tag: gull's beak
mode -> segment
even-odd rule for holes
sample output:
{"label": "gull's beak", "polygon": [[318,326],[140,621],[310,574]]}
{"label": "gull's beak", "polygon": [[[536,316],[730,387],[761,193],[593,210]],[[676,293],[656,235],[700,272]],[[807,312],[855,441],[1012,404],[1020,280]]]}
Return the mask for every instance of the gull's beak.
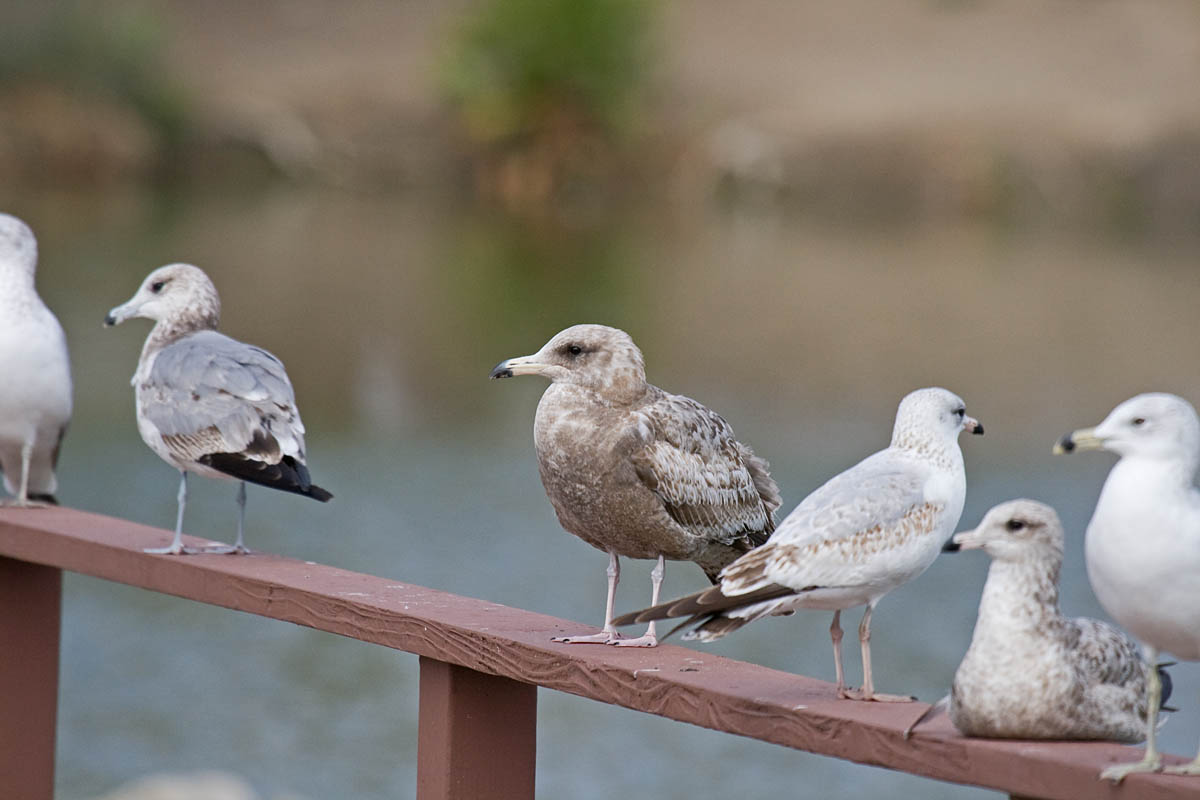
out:
{"label": "gull's beak", "polygon": [[497,364],[490,373],[489,377],[493,379],[506,378],[523,375],[537,375],[542,373],[549,365],[538,362],[535,356],[525,356],[507,359]]}
{"label": "gull's beak", "polygon": [[958,552],[962,550],[979,549],[983,547],[983,539],[977,528],[957,533],[943,546],[942,551],[949,553]]}
{"label": "gull's beak", "polygon": [[973,434],[978,435],[984,435],[984,429],[981,423],[977,419],[970,417],[965,417],[963,425],[964,429]]}
{"label": "gull's beak", "polygon": [[1095,434],[1096,428],[1087,428],[1075,431],[1061,438],[1054,446],[1052,452],[1056,454],[1064,454],[1078,451],[1104,449],[1105,440]]}
{"label": "gull's beak", "polygon": [[136,315],[138,308],[131,299],[130,301],[122,305],[115,307],[109,311],[104,320],[105,327],[112,327]]}

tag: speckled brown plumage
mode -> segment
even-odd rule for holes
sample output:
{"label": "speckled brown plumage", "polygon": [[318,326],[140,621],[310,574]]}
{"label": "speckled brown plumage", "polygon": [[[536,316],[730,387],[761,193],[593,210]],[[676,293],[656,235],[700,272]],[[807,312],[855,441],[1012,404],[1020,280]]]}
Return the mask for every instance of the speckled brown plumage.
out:
{"label": "speckled brown plumage", "polygon": [[[610,572],[618,571],[617,557],[695,561],[712,580],[726,564],[767,540],[774,527],[773,514],[780,504],[779,490],[769,474],[767,463],[737,439],[724,418],[690,398],[671,394],[646,382],[642,354],[625,332],[601,325],[577,325],[562,331],[533,356],[508,359],[493,369],[493,378],[536,373],[553,381],[539,402],[534,429],[539,472],[548,497],[563,528],[610,555]],[[606,631],[611,632],[611,607],[606,614]],[[609,576],[615,590],[616,575]],[[617,643],[615,634],[605,637]]]}

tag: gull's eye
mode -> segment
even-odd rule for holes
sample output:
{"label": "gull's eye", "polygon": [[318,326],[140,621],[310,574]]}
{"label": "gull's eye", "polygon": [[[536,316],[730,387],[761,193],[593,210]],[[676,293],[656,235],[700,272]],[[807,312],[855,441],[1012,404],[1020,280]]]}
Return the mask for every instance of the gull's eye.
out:
{"label": "gull's eye", "polygon": [[961,420],[965,415],[965,408],[961,407],[955,409],[953,413],[956,416]]}
{"label": "gull's eye", "polygon": [[575,356],[582,354],[583,350],[582,346],[575,344],[571,344],[567,349],[567,351],[570,355]]}
{"label": "gull's eye", "polygon": [[1026,526],[1026,522],[1016,519],[1011,519],[1006,524],[1006,529],[1011,532],[1023,530]]}
{"label": "gull's eye", "polygon": [[1132,420],[1132,424],[1135,426],[1141,426],[1146,422],[1145,418],[1141,417],[1137,417]]}
{"label": "gull's eye", "polygon": [[164,288],[166,281],[157,281],[150,286],[151,292],[156,294],[160,292]]}

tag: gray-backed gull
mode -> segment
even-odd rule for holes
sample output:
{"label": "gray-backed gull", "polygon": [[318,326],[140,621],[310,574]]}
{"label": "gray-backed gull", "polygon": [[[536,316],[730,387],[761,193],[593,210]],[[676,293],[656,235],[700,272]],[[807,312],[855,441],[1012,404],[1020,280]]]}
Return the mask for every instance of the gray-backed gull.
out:
{"label": "gray-backed gull", "polygon": [[[966,415],[963,400],[943,388],[926,388],[909,393],[899,405],[890,446],[833,478],[802,501],[783,521],[767,543],[734,561],[721,572],[719,585],[696,594],[616,619],[616,625],[674,617],[689,617],[680,627],[692,628],[683,638],[711,642],[754,620],[803,608],[835,611],[831,627],[838,697],[866,700],[908,701],[913,698],[875,693],[870,652],[870,622],[873,609],[883,596],[927,570],[960,518],[967,486],[958,436],[962,430],[983,434],[981,423]],[[859,629],[864,678],[862,691],[846,689],[841,656],[840,610],[867,605]]]}
{"label": "gray-backed gull", "polygon": [[[268,352],[216,332],[221,306],[215,287],[203,271],[189,264],[172,264],[153,270],[130,301],[109,311],[104,324],[111,326],[133,317],[149,318],[156,323],[147,337],[133,378],[139,434],[152,450],[181,473],[174,541],[166,548],[148,548],[146,552],[176,554],[191,552],[244,553],[245,481],[299,494],[324,502],[333,496],[311,482],[305,459],[304,431],[291,384],[281,361]],[[238,479],[238,524],[236,545],[193,549],[184,547],[181,540],[189,471],[212,478]]]}

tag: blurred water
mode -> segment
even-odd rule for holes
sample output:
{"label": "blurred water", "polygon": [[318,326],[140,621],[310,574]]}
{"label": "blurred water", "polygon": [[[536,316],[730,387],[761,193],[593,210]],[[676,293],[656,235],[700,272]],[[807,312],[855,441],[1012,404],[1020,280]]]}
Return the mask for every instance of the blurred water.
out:
{"label": "blurred water", "polygon": [[[989,435],[964,441],[969,487],[964,527],[996,502],[1025,494],[1056,504],[1070,531],[1062,601],[1068,613],[1101,615],[1082,571],[1082,532],[1110,461],[1105,456],[1053,458],[1049,446],[1061,432],[1098,421],[1115,403],[1138,391],[1163,388],[1200,400],[1194,349],[1200,330],[1197,243],[957,228],[863,229],[813,226],[767,213],[636,208],[616,219],[523,224],[427,197],[384,198],[289,190],[221,194],[128,192],[95,197],[50,194],[6,199],[3,208],[28,218],[42,240],[41,290],[68,330],[77,381],[77,414],[63,452],[60,497],[66,504],[166,527],[173,523],[176,477],[136,437],[129,379],[148,325],[138,321],[104,332],[103,313],[128,297],[151,267],[190,260],[209,271],[224,298],[223,330],[278,353],[289,367],[308,429],[313,477],[337,496],[327,507],[260,489],[250,490],[248,539],[250,546],[594,623],[602,616],[605,556],[561,531],[537,481],[530,434],[540,381],[488,382],[487,370],[503,357],[530,353],[566,324],[591,320],[624,326],[645,349],[651,381],[720,409],[742,437],[771,461],[788,509],[824,479],[886,444],[896,401],[914,387],[939,383],[963,395]],[[219,767],[245,776],[262,791],[315,798],[406,798],[414,793],[417,663],[409,656],[304,629],[71,575],[66,583],[58,797],[87,798],[147,772]],[[707,731],[551,692],[540,693],[538,788],[544,798],[707,797],[740,794],[841,798],[888,795],[963,799],[986,794]],[[874,651],[880,689],[934,699],[945,691],[970,635],[987,558],[971,553],[940,559],[923,578],[884,599],[876,615]],[[704,650],[831,680],[826,614],[765,621]],[[189,532],[228,539],[234,517],[233,485],[195,480],[187,524]],[[1200,731],[1200,677],[1194,664],[1174,668],[1179,713],[1163,733],[1167,750],[1191,754]],[[629,610],[649,599],[648,563],[633,563],[624,568],[617,607]],[[672,564],[664,591],[675,596],[706,584],[695,566]],[[857,647],[846,647],[850,678],[860,678]]]}

